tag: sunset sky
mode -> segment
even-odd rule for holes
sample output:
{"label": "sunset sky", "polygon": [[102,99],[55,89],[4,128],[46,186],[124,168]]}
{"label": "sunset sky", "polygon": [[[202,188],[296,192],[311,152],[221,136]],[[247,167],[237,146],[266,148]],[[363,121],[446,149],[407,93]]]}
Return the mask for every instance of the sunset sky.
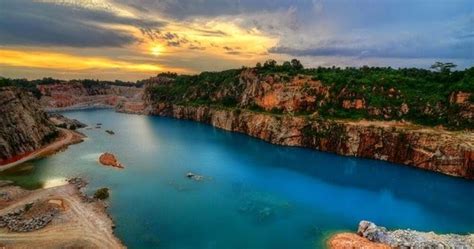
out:
{"label": "sunset sky", "polygon": [[458,64],[462,68],[474,65],[474,0],[359,0],[355,1],[337,0],[148,0],[0,0],[0,76],[15,78],[34,78],[51,77],[64,79],[83,78],[134,80],[146,78],[163,71],[174,71],[180,73],[193,73],[256,65],[256,62],[272,58],[280,62],[295,57],[300,59],[305,66],[358,66],[427,67],[436,61],[449,61]]}

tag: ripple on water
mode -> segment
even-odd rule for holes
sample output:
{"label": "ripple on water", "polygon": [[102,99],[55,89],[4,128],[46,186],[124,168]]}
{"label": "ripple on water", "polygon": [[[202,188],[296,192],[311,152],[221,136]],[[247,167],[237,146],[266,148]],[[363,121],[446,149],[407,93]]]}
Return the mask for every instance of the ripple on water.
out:
{"label": "ripple on water", "polygon": [[90,162],[91,161],[98,161],[98,159],[102,153],[91,153],[87,154],[80,156],[80,159],[86,161]]}

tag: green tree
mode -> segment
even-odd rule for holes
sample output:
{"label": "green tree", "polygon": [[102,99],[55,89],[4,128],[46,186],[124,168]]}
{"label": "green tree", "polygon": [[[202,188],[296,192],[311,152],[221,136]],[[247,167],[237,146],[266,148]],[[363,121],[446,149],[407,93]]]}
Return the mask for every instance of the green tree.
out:
{"label": "green tree", "polygon": [[296,59],[292,59],[291,61],[291,65],[294,69],[299,70],[303,69],[304,68],[300,61]]}
{"label": "green tree", "polygon": [[266,61],[263,66],[265,67],[263,68],[274,68],[276,66],[277,62],[275,60],[271,59],[270,59]]}
{"label": "green tree", "polygon": [[290,70],[292,67],[291,63],[289,61],[285,61],[282,65],[283,69],[286,70]]}
{"label": "green tree", "polygon": [[456,67],[458,66],[450,62],[445,63],[439,62],[435,62],[430,68],[438,71],[442,73],[448,73],[448,75],[451,71],[451,69]]}

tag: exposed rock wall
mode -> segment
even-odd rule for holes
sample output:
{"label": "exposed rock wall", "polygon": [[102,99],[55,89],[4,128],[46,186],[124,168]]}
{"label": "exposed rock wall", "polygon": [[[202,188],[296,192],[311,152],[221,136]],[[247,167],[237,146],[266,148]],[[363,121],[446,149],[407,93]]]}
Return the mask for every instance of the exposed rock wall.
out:
{"label": "exposed rock wall", "polygon": [[185,106],[159,103],[149,106],[149,114],[192,120],[207,123],[216,127],[231,131],[241,132],[274,144],[306,147],[324,151],[333,152],[341,155],[362,157],[409,165],[450,175],[474,179],[474,135],[469,132],[454,132],[417,126],[405,123],[373,121],[335,121],[287,115],[274,115],[239,109],[214,108],[207,106]]}
{"label": "exposed rock wall", "polygon": [[69,82],[68,83],[64,83],[41,85],[37,86],[42,95],[40,102],[43,107],[47,110],[57,110],[80,109],[99,107],[106,108],[114,108],[125,109],[126,112],[127,103],[131,101],[134,103],[136,102],[141,103],[143,88],[109,85],[100,85],[100,84],[89,86],[79,83]]}
{"label": "exposed rock wall", "polygon": [[49,120],[47,115],[41,108],[37,100],[28,92],[11,87],[2,87],[0,90],[0,163],[8,161],[16,157],[33,151],[41,147],[46,144],[57,135],[57,131],[55,127]]}

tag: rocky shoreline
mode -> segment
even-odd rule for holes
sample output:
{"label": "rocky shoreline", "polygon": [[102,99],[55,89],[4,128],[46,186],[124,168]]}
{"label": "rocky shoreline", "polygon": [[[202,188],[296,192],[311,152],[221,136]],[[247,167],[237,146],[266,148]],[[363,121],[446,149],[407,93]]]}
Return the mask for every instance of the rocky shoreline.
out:
{"label": "rocky shoreline", "polygon": [[408,229],[406,230],[396,230],[390,231],[385,228],[368,221],[361,221],[359,224],[357,234],[347,233],[336,234],[329,239],[327,243],[329,248],[335,249],[348,248],[367,248],[369,249],[378,248],[460,248],[467,249],[474,248],[474,234],[465,235],[449,234],[437,234],[433,232],[421,232]]}
{"label": "rocky shoreline", "polygon": [[49,113],[63,112],[66,111],[79,111],[83,110],[102,109],[114,109],[115,107],[111,105],[101,104],[96,104],[86,105],[80,104],[78,105],[71,106],[65,107],[45,107],[44,110]]}
{"label": "rocky shoreline", "polygon": [[328,120],[287,115],[275,115],[239,109],[230,109],[206,106],[188,106],[160,103],[148,109],[148,114],[161,116],[165,116],[202,122],[225,130],[243,133],[271,143],[280,145],[305,147],[346,156],[353,156],[379,160],[408,165],[453,176],[474,179],[474,134],[470,132],[455,132],[403,123],[392,122]]}

